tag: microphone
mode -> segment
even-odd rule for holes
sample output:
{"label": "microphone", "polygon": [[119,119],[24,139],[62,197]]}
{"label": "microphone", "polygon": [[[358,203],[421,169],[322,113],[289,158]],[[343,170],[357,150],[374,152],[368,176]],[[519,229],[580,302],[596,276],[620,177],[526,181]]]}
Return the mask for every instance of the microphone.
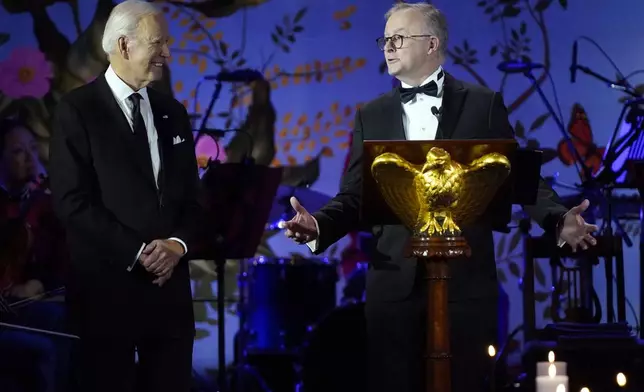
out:
{"label": "microphone", "polygon": [[573,45],[572,58],[570,69],[570,82],[572,83],[576,83],[576,75],[578,64],[578,43],[576,40]]}
{"label": "microphone", "polygon": [[442,105],[440,109],[435,106],[432,106],[431,109],[432,114],[437,118],[440,123],[440,121],[442,113]]}
{"label": "microphone", "polygon": [[203,78],[206,80],[214,80],[220,82],[244,82],[246,83],[258,80],[263,80],[264,78],[262,74],[259,71],[250,69],[242,69],[234,71],[221,71],[219,74],[206,76]]}
{"label": "microphone", "polygon": [[527,62],[515,61],[505,61],[500,63],[497,67],[498,70],[504,73],[511,74],[520,73],[524,73],[536,69],[540,69],[545,68],[543,64]]}

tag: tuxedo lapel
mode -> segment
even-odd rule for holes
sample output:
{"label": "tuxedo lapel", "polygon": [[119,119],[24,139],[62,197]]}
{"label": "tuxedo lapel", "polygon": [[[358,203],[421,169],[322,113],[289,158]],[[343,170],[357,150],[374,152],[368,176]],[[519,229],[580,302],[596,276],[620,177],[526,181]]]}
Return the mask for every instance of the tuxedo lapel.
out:
{"label": "tuxedo lapel", "polygon": [[105,107],[110,114],[108,117],[114,120],[114,129],[109,131],[116,132],[122,141],[122,144],[127,151],[125,155],[140,172],[143,177],[153,186],[156,188],[156,183],[150,157],[149,151],[142,151],[137,145],[136,139],[131,127],[125,115],[118,104],[103,74],[102,76],[96,80],[99,89],[99,93],[103,102],[105,103]]}
{"label": "tuxedo lapel", "polygon": [[385,107],[381,109],[382,116],[381,121],[382,127],[378,127],[384,132],[379,137],[380,140],[404,140],[406,139],[403,121],[403,111],[400,96],[400,92],[396,89],[387,94],[387,98],[384,102]]}
{"label": "tuxedo lapel", "polygon": [[462,110],[467,91],[461,82],[454,78],[450,74],[446,73],[445,76],[443,97],[442,104],[442,112],[437,134],[436,139],[450,139],[456,129]]}

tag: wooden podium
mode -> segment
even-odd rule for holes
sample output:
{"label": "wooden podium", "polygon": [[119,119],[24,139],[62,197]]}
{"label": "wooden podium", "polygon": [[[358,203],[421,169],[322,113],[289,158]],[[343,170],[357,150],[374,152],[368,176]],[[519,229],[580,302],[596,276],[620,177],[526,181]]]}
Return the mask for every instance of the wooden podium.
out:
{"label": "wooden podium", "polygon": [[409,257],[416,257],[419,263],[425,264],[428,284],[426,367],[426,392],[451,392],[450,335],[448,300],[449,262],[454,259],[471,256],[471,250],[459,228],[487,218],[493,227],[501,229],[510,222],[512,204],[534,204],[540,177],[541,152],[520,150],[515,140],[438,140],[434,141],[364,141],[363,158],[363,188],[361,222],[366,225],[403,224],[413,233],[407,248]]}

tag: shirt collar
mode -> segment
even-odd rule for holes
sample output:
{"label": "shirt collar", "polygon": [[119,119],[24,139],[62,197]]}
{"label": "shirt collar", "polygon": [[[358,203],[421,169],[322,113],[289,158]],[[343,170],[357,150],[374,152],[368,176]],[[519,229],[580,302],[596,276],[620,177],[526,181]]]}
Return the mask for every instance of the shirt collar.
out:
{"label": "shirt collar", "polygon": [[[105,78],[115,98],[119,101],[124,101],[128,102],[127,100],[135,91],[122,80],[115,72],[111,65],[110,65],[105,73]],[[144,101],[148,101],[147,87],[143,87],[137,91],[143,98]]]}
{"label": "shirt collar", "polygon": [[[444,71],[440,65],[437,70],[424,80],[419,86],[423,86],[431,82],[431,81],[435,81],[437,85],[437,96],[441,97],[443,88],[444,78]],[[410,88],[415,87],[405,83],[401,81],[401,86],[404,88]]]}

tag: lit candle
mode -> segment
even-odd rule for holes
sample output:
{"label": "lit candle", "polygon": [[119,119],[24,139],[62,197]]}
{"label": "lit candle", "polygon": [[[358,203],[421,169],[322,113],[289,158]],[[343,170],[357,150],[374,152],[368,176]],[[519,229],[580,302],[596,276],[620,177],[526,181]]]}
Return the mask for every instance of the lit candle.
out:
{"label": "lit candle", "polygon": [[627,383],[627,379],[624,373],[620,372],[616,375],[616,380],[617,384],[620,388],[624,388],[625,387]]}
{"label": "lit candle", "polygon": [[548,369],[548,375],[536,376],[536,392],[564,392],[568,390],[568,377],[565,375],[557,375],[557,368],[553,360],[553,363],[550,363]]}
{"label": "lit candle", "polygon": [[496,390],[495,370],[496,360],[496,350],[494,346],[489,344],[488,349],[488,355],[491,359],[492,363],[491,366],[491,370],[489,378],[489,387],[491,392],[495,392]]}
{"label": "lit candle", "polygon": [[567,362],[559,362],[555,361],[555,355],[553,351],[548,352],[548,362],[537,362],[537,376],[548,376],[548,370],[551,365],[555,366],[557,375],[567,376]]}

